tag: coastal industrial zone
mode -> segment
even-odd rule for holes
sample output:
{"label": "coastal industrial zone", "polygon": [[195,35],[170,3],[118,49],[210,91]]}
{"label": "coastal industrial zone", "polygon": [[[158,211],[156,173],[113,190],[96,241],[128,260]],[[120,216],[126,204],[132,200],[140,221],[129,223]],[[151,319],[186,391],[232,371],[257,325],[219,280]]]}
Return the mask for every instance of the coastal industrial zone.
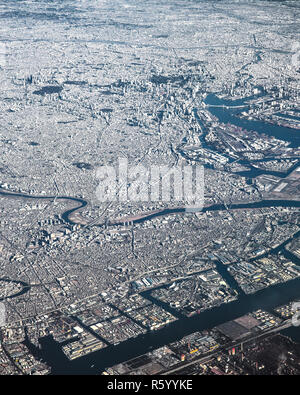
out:
{"label": "coastal industrial zone", "polygon": [[[0,0],[0,74],[2,87],[0,94],[0,375],[181,375],[300,375],[300,146],[299,78],[300,74],[300,3],[294,0],[278,1],[139,0],[33,1]],[[170,199],[131,199],[129,193],[123,199],[99,200],[99,168],[118,168],[119,161],[126,159],[130,168],[203,166],[204,172],[204,207],[188,207],[183,199],[175,199],[175,176],[168,181],[171,189]],[[128,192],[141,186],[128,176]]]}

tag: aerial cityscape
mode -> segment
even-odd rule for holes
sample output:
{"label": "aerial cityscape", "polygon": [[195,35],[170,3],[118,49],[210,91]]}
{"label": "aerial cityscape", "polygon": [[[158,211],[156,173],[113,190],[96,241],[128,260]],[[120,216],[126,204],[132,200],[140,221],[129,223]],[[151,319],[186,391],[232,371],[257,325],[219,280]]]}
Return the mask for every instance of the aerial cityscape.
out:
{"label": "aerial cityscape", "polygon": [[[0,95],[0,375],[52,375],[149,376],[290,375],[300,375],[300,3],[296,0],[11,0],[0,0],[0,74],[2,86]],[[116,381],[114,389],[135,389],[121,383]],[[135,392],[143,390],[137,385]]]}

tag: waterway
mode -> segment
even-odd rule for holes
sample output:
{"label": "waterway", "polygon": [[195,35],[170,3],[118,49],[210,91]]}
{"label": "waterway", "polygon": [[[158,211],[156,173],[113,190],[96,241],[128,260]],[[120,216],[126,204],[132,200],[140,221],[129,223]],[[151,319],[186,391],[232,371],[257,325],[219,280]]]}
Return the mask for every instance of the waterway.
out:
{"label": "waterway", "polygon": [[[177,340],[196,331],[208,330],[227,321],[229,321],[255,310],[262,309],[272,312],[274,308],[300,298],[300,278],[274,285],[250,295],[245,294],[228,272],[225,265],[218,261],[217,268],[229,285],[238,292],[238,299],[229,303],[225,303],[189,318],[185,318],[166,304],[155,298],[151,294],[151,290],[141,293],[145,298],[167,310],[178,318],[175,322],[157,331],[147,333],[114,346],[110,346],[72,361],[69,361],[62,351],[62,345],[57,342],[50,336],[45,337],[40,339],[40,349],[31,344],[29,339],[25,339],[27,346],[32,349],[36,356],[47,362],[52,368],[52,374],[98,374],[106,368],[118,363],[128,360]],[[281,332],[295,341],[299,341],[299,328],[292,327]],[[299,265],[299,260],[284,250],[288,240],[272,251],[276,254],[282,252]]]}
{"label": "waterway", "polygon": [[[145,215],[141,218],[132,220],[131,223],[140,223],[154,219],[158,217],[164,216],[172,214],[189,213],[199,211],[204,213],[206,212],[227,210],[224,204],[215,204],[210,206],[197,209],[198,208],[192,209],[183,207],[179,208],[168,209],[162,210],[153,214]],[[264,200],[260,201],[247,203],[243,203],[229,204],[228,208],[233,210],[238,209],[255,209],[259,208],[282,207],[300,207],[300,201],[294,200]],[[121,221],[114,225],[121,225],[124,223]]]}
{"label": "waterway", "polygon": [[[41,350],[39,350],[39,357],[46,361],[52,368],[52,374],[98,374],[108,367],[113,365],[133,358],[177,340],[196,331],[208,330],[216,326],[258,309],[262,309],[270,311],[276,306],[287,303],[295,299],[300,297],[300,279],[296,279],[282,284],[278,284],[258,292],[252,295],[242,295],[235,301],[211,309],[189,318],[182,318],[157,331],[148,333],[121,343],[115,346],[110,346],[72,361],[68,360],[61,350],[61,345],[55,341],[49,336],[40,339]],[[292,330],[288,336],[293,336]],[[299,331],[295,330],[295,337]],[[159,301],[155,302],[160,305]]]}
{"label": "waterway", "polygon": [[13,192],[6,190],[0,188],[0,196],[2,196],[12,198],[16,198],[33,199],[38,200],[42,199],[47,200],[70,200],[70,201],[79,203],[79,205],[71,209],[67,210],[62,214],[62,218],[68,223],[72,225],[76,224],[69,218],[71,214],[75,213],[74,212],[82,210],[88,203],[85,199],[72,197],[68,196],[56,196],[34,195],[30,195],[25,193],[17,192]]}
{"label": "waterway", "polygon": [[[62,345],[56,342],[50,335],[40,339],[41,348],[37,348],[26,339],[27,345],[32,348],[36,355],[47,362],[52,368],[52,374],[98,374],[106,368],[113,365],[130,359],[174,341],[196,331],[207,330],[255,310],[260,309],[271,311],[277,306],[288,303],[300,297],[300,279],[295,279],[285,283],[277,284],[249,295],[240,292],[237,300],[211,309],[189,318],[181,318],[156,332],[149,332],[136,338],[131,339],[115,346],[110,346],[70,362],[61,350]],[[289,142],[291,147],[299,147],[300,134],[298,130],[269,124],[259,121],[252,121],[239,118],[236,114],[236,110],[217,107],[209,107],[209,111],[224,123],[230,123],[240,127],[273,136]],[[0,195],[10,197],[17,197],[39,199],[61,199],[79,202],[79,206],[66,211],[62,216],[67,222],[72,223],[69,218],[71,214],[87,205],[87,200],[63,196],[59,197],[31,196],[20,193],[14,194],[0,189]],[[269,207],[300,207],[300,201],[271,200],[252,203],[242,203],[231,205],[231,209],[246,209]],[[208,95],[205,102],[210,105],[244,105],[249,98],[243,99],[236,102],[222,100],[213,95]],[[135,221],[136,223],[145,221],[156,217],[173,213],[185,213],[185,208],[164,210]],[[300,341],[300,330],[294,327],[281,332],[290,336],[295,340]],[[231,284],[233,288],[237,288],[232,279],[228,278],[229,274],[221,264],[217,268]],[[219,204],[203,208],[204,211],[225,210],[225,205]],[[160,300],[153,300],[149,291],[144,293],[144,296],[161,306]]]}
{"label": "waterway", "polygon": [[[235,101],[222,99],[213,94],[208,94],[204,102],[210,107],[206,108],[223,123],[229,123],[247,130],[265,134],[289,142],[289,146],[294,148],[299,147],[300,141],[300,130],[281,126],[256,120],[250,120],[238,117],[237,114],[242,109],[227,108],[224,106],[233,106],[247,105],[249,98],[240,99]],[[212,107],[216,105],[222,107]]]}

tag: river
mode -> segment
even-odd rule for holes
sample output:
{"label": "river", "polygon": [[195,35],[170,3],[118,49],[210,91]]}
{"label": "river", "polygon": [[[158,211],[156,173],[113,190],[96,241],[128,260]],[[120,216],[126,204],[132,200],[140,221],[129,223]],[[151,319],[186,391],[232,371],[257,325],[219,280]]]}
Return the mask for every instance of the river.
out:
{"label": "river", "polygon": [[[41,350],[36,348],[26,339],[27,344],[37,356],[46,361],[52,368],[52,374],[98,374],[108,367],[135,357],[176,340],[193,332],[212,328],[220,324],[231,320],[257,309],[263,309],[270,311],[279,305],[285,304],[300,297],[300,279],[295,279],[287,282],[274,285],[250,295],[246,295],[239,290],[239,296],[237,300],[211,309],[189,318],[181,318],[158,331],[147,333],[136,338],[130,339],[116,346],[109,346],[104,349],[72,361],[69,361],[62,351],[61,345],[48,336],[40,339]],[[300,135],[299,131],[258,121],[251,121],[238,118],[233,109],[208,107],[212,114],[218,117],[221,122],[228,123],[261,133],[268,134],[289,142],[291,147],[299,146]],[[30,196],[22,193],[12,194],[8,191],[1,190],[0,195],[8,197],[17,197],[39,199],[60,199],[77,201],[80,205],[64,212],[63,217],[67,222],[72,223],[68,217],[77,210],[80,210],[87,205],[87,201],[80,198],[47,196]],[[286,207],[300,207],[300,201],[265,200],[260,202],[248,203],[238,203],[230,206],[230,209],[247,209],[279,206]],[[238,102],[223,101],[214,95],[207,95],[206,104],[219,105],[245,104],[247,99],[242,99]],[[185,208],[166,209],[133,222],[142,222],[156,217],[173,213],[185,212]],[[238,288],[226,270],[219,262],[218,269],[233,288]],[[293,327],[282,332],[295,340],[300,341],[298,328]],[[226,209],[224,205],[218,204],[202,209],[206,211],[222,210]],[[161,302],[152,298],[149,290],[142,294],[159,305]],[[283,246],[276,249],[276,253],[280,250]],[[300,264],[295,258],[294,263]]]}
{"label": "river", "polygon": [[[220,107],[208,107],[207,109],[223,123],[229,123],[247,130],[265,134],[289,142],[289,146],[293,148],[299,147],[300,141],[300,130],[281,126],[256,120],[250,120],[239,118],[236,114],[241,110],[239,109]],[[204,102],[209,106],[219,105],[220,106],[237,106],[246,104],[249,98],[240,99],[236,101],[232,101],[218,98],[215,94],[208,94]]]}

